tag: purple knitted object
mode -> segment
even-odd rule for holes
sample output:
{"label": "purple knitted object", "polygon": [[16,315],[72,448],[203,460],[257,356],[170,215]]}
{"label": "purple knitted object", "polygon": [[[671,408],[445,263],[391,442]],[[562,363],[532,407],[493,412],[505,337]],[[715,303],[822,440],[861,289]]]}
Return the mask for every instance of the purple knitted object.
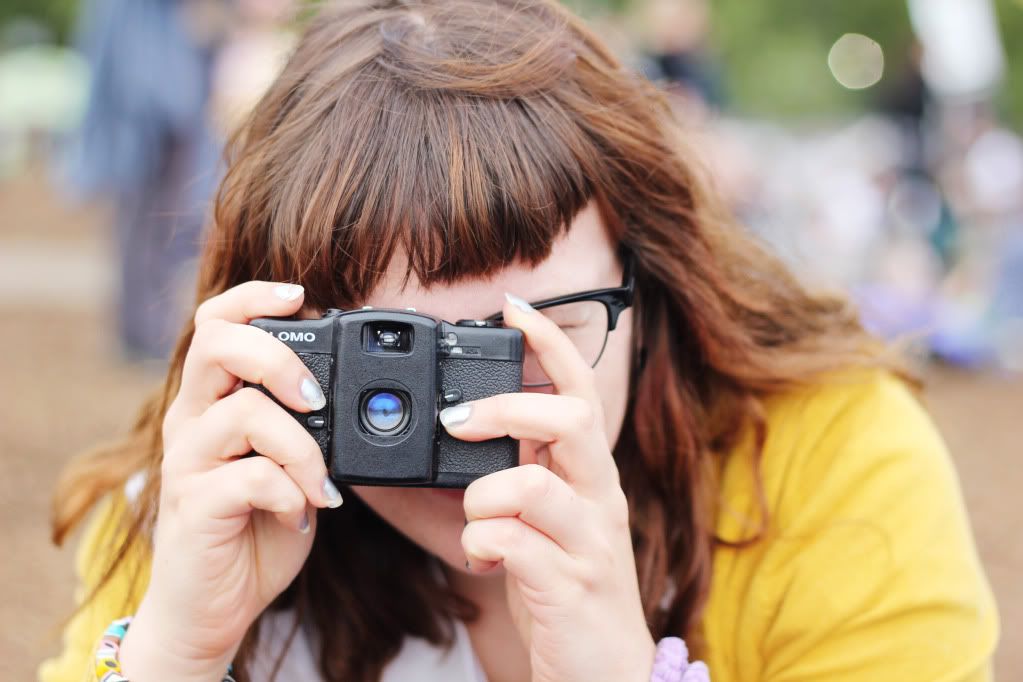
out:
{"label": "purple knitted object", "polygon": [[710,682],[709,669],[703,661],[696,661],[691,664],[682,676],[682,682]]}
{"label": "purple knitted object", "polygon": [[683,640],[676,637],[665,637],[658,641],[650,682],[710,682],[709,672],[705,664],[701,662],[696,662],[690,665],[688,661],[688,650]]}

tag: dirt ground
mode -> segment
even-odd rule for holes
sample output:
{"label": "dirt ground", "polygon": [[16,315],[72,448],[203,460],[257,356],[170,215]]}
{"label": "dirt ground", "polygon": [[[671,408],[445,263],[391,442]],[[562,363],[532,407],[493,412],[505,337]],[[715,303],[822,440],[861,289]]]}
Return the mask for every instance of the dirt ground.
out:
{"label": "dirt ground", "polygon": [[[72,605],[72,550],[57,550],[47,541],[50,494],[59,468],[75,453],[126,428],[141,397],[159,380],[156,371],[122,363],[111,332],[109,304],[113,280],[103,210],[62,208],[36,174],[0,182],[0,510],[0,526],[9,553],[0,566],[0,680],[31,680],[38,662],[58,649],[57,627]],[[1023,680],[1023,459],[1023,378],[969,373],[937,368],[930,372],[927,402],[955,457],[983,562],[999,600],[1003,634],[996,664],[998,680]]]}

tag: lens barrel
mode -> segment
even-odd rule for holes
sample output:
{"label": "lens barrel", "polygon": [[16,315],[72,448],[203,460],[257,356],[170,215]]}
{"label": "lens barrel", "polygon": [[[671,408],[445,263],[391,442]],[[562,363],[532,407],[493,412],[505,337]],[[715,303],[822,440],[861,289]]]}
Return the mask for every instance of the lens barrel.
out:
{"label": "lens barrel", "polygon": [[399,434],[408,423],[410,417],[409,398],[403,392],[386,389],[376,389],[366,393],[362,399],[360,407],[360,421],[364,429],[375,435],[382,436],[390,436]]}

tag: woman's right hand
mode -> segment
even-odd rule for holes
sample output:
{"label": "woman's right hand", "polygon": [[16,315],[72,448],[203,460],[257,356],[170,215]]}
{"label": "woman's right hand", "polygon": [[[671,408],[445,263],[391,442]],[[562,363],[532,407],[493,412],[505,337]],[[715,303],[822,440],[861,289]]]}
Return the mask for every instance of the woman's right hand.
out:
{"label": "woman's right hand", "polygon": [[[312,436],[289,414],[256,388],[241,387],[242,381],[262,385],[290,409],[306,412],[322,408],[325,400],[317,381],[291,349],[268,333],[246,324],[256,317],[293,315],[301,306],[304,292],[300,286],[252,281],[233,288],[201,304],[195,315],[196,330],[184,364],[180,390],[164,417],[162,479],[150,583],[119,654],[124,675],[136,682],[152,680],[220,680],[250,624],[294,579],[309,554],[315,530],[315,508],[340,506],[341,496],[329,480],[321,451]],[[243,457],[253,450],[258,456]]]}

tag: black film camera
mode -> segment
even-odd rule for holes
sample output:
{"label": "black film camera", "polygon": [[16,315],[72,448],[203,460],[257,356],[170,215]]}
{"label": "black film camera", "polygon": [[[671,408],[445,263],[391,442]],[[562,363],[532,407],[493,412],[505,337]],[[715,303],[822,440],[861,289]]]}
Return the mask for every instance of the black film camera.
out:
{"label": "black film camera", "polygon": [[521,390],[523,338],[519,330],[500,327],[486,321],[461,320],[454,324],[410,310],[365,309],[349,311],[330,310],[319,320],[260,318],[250,323],[286,343],[315,375],[328,401],[324,409],[310,413],[289,412],[314,436],[323,453],[331,478],[337,482],[376,485],[460,488],[479,477],[518,464],[518,442],[507,437],[478,442],[461,441],[450,436],[437,419],[440,409],[463,402]]}

